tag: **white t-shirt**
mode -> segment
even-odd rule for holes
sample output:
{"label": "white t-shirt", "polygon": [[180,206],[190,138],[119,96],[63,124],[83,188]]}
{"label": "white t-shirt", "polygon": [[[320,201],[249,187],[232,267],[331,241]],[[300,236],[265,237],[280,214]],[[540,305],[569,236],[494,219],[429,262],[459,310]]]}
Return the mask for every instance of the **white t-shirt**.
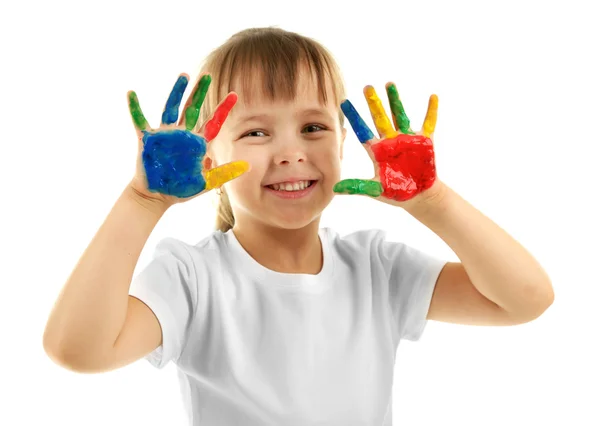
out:
{"label": "white t-shirt", "polygon": [[419,340],[426,324],[426,317],[437,278],[445,262],[401,243],[385,241],[385,232],[377,230],[361,231],[342,237],[327,227],[319,230],[324,260],[322,270],[316,275],[279,273],[263,267],[244,250],[233,233],[216,231],[193,246],[169,237],[158,243],[153,259],[133,280],[130,293],[148,305],[158,318],[163,331],[163,344],[145,358],[159,369],[172,360],[176,365],[191,426],[235,425],[254,426],[357,426],[392,425],[391,398],[396,352],[400,339]]}

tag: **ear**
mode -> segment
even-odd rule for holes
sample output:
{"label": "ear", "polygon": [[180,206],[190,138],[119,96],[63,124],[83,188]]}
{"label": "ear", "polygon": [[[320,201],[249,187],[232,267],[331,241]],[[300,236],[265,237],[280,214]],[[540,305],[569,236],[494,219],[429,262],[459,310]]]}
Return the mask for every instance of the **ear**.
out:
{"label": "ear", "polygon": [[345,138],[346,138],[347,130],[345,127],[342,127],[342,136],[340,144],[340,160],[344,159],[343,158],[343,150]]}
{"label": "ear", "polygon": [[203,170],[210,170],[212,167],[212,160],[207,154],[202,161],[202,166]]}
{"label": "ear", "polygon": [[209,144],[206,151],[204,158],[202,161],[202,166],[203,170],[209,170],[217,166],[216,162],[213,159],[213,153],[210,144]]}

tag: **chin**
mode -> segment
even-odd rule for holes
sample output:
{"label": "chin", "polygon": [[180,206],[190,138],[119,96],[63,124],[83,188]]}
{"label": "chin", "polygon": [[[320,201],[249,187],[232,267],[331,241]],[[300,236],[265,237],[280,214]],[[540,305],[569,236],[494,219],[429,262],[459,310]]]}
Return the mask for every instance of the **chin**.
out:
{"label": "chin", "polygon": [[302,214],[301,212],[297,212],[288,214],[275,214],[266,216],[263,220],[270,225],[278,228],[292,230],[302,229],[320,218],[320,212],[317,214]]}
{"label": "chin", "polygon": [[313,192],[309,197],[298,199],[285,199],[273,198],[271,194],[266,197],[251,197],[232,200],[232,197],[229,198],[238,206],[234,210],[234,216],[241,214],[252,217],[251,220],[260,222],[268,227],[291,230],[296,230],[304,228],[320,218],[323,211],[333,199],[333,193],[325,193],[319,190]]}

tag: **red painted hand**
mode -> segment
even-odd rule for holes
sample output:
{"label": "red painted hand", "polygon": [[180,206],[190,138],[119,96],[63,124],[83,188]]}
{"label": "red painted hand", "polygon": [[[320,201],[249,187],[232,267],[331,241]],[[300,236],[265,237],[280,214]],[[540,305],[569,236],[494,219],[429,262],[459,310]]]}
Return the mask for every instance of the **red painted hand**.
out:
{"label": "red painted hand", "polygon": [[379,139],[375,137],[349,101],[345,100],[340,106],[360,141],[366,149],[374,164],[376,177],[370,180],[348,179],[337,183],[334,187],[334,191],[339,193],[368,195],[390,204],[399,205],[422,194],[433,186],[437,178],[432,137],[436,125],[438,100],[436,94],[430,97],[427,114],[421,131],[416,135],[412,130],[394,84],[389,82],[386,86],[394,123],[393,127],[385,112],[382,104],[373,87],[369,86],[365,87],[364,92],[373,119],[379,135]]}

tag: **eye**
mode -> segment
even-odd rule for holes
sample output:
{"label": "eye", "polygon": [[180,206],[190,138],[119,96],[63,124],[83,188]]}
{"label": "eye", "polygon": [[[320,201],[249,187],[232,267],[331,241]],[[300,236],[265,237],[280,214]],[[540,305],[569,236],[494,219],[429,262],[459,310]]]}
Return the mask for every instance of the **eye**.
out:
{"label": "eye", "polygon": [[253,130],[253,131],[246,133],[240,137],[243,138],[249,136],[258,137],[262,136],[266,136],[265,132],[258,130]]}
{"label": "eye", "polygon": [[310,124],[303,129],[303,132],[308,129],[307,133],[314,133],[319,131],[320,130],[326,130],[326,128],[325,127],[318,124]]}

